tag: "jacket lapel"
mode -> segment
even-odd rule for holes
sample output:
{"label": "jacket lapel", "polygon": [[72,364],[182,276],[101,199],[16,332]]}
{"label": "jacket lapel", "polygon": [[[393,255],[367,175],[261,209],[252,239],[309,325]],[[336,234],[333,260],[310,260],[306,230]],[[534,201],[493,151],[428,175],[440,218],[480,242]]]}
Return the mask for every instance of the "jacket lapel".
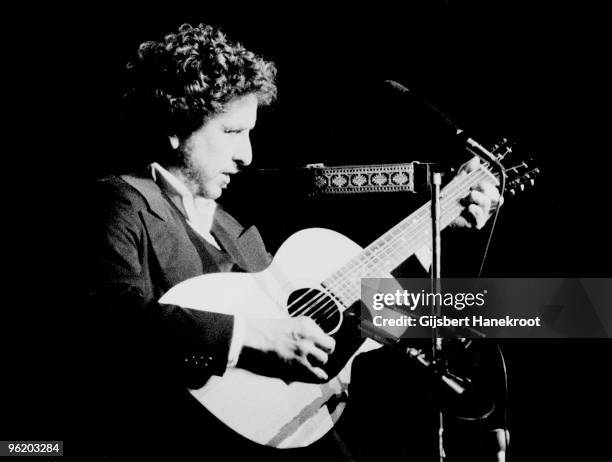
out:
{"label": "jacket lapel", "polygon": [[271,258],[267,252],[260,234],[255,226],[245,229],[228,214],[218,206],[211,231],[224,249],[241,269],[248,272],[255,272],[262,271],[270,264]]}
{"label": "jacket lapel", "polygon": [[125,175],[120,177],[142,194],[148,204],[148,210],[143,210],[139,212],[148,234],[151,246],[161,268],[162,276],[169,288],[187,279],[203,273],[203,264],[195,247],[189,237],[177,210],[169,203],[157,185],[149,179]]}
{"label": "jacket lapel", "polygon": [[150,179],[125,175],[121,178],[142,193],[150,210],[141,212],[143,220],[149,234],[151,244],[167,281],[172,286],[188,278],[205,273],[224,271],[229,271],[233,262],[243,270],[249,272],[261,271],[269,265],[271,258],[267,252],[260,234],[255,226],[245,229],[219,206],[216,210],[211,232],[226,253],[221,252],[194,232],[192,234],[207,249],[202,260],[186,229],[186,225],[178,210],[174,208],[158,186]]}
{"label": "jacket lapel", "polygon": [[169,288],[189,278],[194,277],[203,273],[203,266],[195,247],[190,240],[183,226],[178,222],[165,222],[146,211],[141,211],[142,218],[146,228],[153,251],[161,269],[163,277]]}

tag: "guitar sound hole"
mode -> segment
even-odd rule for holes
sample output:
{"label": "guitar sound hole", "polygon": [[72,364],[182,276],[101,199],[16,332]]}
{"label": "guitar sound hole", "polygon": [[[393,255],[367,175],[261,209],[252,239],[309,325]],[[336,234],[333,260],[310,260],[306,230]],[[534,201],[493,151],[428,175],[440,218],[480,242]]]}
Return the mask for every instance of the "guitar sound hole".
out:
{"label": "guitar sound hole", "polygon": [[342,313],[333,298],[324,292],[317,289],[307,288],[296,290],[289,295],[288,302],[288,309],[290,316],[294,317],[303,316],[307,316],[311,318],[328,334],[334,333],[339,327],[342,321]]}

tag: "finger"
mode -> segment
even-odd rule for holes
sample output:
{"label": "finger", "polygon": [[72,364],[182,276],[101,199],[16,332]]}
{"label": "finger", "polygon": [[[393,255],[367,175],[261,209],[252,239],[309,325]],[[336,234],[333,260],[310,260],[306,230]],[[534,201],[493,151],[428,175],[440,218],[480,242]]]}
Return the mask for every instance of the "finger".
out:
{"label": "finger", "polygon": [[328,355],[326,352],[319,348],[312,342],[308,340],[304,340],[299,343],[299,347],[301,356],[305,357],[310,360],[313,359],[317,365],[324,365],[328,360]]}
{"label": "finger", "polygon": [[489,182],[481,182],[473,189],[475,189],[482,192],[494,200],[496,200],[500,197],[499,191],[495,185]]}
{"label": "finger", "polygon": [[475,204],[479,206],[485,206],[490,207],[492,201],[483,193],[474,189],[471,189],[469,194],[460,200],[460,203],[466,207],[472,204]]}
{"label": "finger", "polygon": [[468,214],[473,217],[472,221],[475,225],[477,229],[481,229],[484,225],[486,221],[486,216],[484,210],[479,206],[475,204],[472,204],[467,207]]}
{"label": "finger", "polygon": [[319,348],[329,354],[333,353],[335,349],[336,342],[334,338],[324,333],[319,337],[312,338],[314,344]]}
{"label": "finger", "polygon": [[472,226],[469,219],[466,216],[465,208],[462,212],[462,214],[453,221],[452,225],[457,227],[460,228],[471,228]]}
{"label": "finger", "polygon": [[484,213],[484,216],[488,216],[489,211],[491,207],[491,202],[492,204],[491,198],[486,195],[480,191],[472,190],[469,196],[469,200],[470,204],[476,205],[482,209]]}
{"label": "finger", "polygon": [[491,199],[491,203],[493,208],[500,206],[503,201],[500,195],[499,191],[495,185],[489,182],[483,182],[474,188],[475,189],[483,193]]}
{"label": "finger", "polygon": [[306,380],[311,381],[315,378],[321,381],[328,381],[329,379],[328,375],[322,368],[313,366],[307,358],[301,357],[297,359],[303,367],[303,374]]}
{"label": "finger", "polygon": [[502,206],[504,202],[504,198],[501,195],[499,190],[496,186],[492,184],[487,182],[488,183],[483,183],[482,188],[483,186],[483,191],[487,196],[491,198],[492,202],[491,205],[492,211]]}
{"label": "finger", "polygon": [[319,379],[324,382],[330,381],[327,373],[322,369],[318,367],[315,367],[310,369],[316,376]]}
{"label": "finger", "polygon": [[335,349],[335,340],[321,329],[319,325],[310,318],[306,317],[300,317],[300,333],[302,337],[310,340],[320,348],[330,353]]}
{"label": "finger", "polygon": [[479,168],[480,164],[480,160],[478,157],[474,157],[469,161],[464,164],[463,164],[459,170],[459,174],[466,174],[471,172]]}
{"label": "finger", "polygon": [[504,202],[504,198],[500,194],[500,192],[497,187],[493,184],[489,182],[481,182],[475,189],[482,192],[484,194],[490,199],[490,206],[488,210],[489,214],[497,210]]}

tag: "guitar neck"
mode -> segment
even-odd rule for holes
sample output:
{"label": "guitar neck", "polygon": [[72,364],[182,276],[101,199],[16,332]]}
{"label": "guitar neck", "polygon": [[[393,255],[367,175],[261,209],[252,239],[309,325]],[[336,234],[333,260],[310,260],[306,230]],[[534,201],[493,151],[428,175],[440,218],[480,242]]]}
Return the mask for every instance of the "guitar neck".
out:
{"label": "guitar neck", "polygon": [[[324,281],[323,285],[335,295],[347,308],[361,298],[361,278],[389,277],[391,271],[415,253],[426,246],[430,246],[432,241],[431,218],[431,201],[422,206],[369,245],[363,251],[340,268]],[[445,228],[461,214],[463,207],[460,202],[461,198],[465,197],[470,188],[485,180],[497,182],[496,178],[487,170],[483,167],[464,175],[456,177],[442,189],[440,200],[440,228]]]}

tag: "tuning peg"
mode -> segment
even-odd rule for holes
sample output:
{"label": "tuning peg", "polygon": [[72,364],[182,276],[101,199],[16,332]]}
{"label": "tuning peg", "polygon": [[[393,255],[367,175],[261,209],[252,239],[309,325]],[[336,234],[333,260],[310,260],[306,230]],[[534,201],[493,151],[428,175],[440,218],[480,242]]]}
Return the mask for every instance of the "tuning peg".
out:
{"label": "tuning peg", "polygon": [[499,155],[498,158],[501,161],[505,159],[505,157],[512,153],[512,147],[505,147],[504,152]]}
{"label": "tuning peg", "polygon": [[535,181],[534,179],[530,179],[529,183],[530,183],[531,186],[534,186],[535,185]]}

